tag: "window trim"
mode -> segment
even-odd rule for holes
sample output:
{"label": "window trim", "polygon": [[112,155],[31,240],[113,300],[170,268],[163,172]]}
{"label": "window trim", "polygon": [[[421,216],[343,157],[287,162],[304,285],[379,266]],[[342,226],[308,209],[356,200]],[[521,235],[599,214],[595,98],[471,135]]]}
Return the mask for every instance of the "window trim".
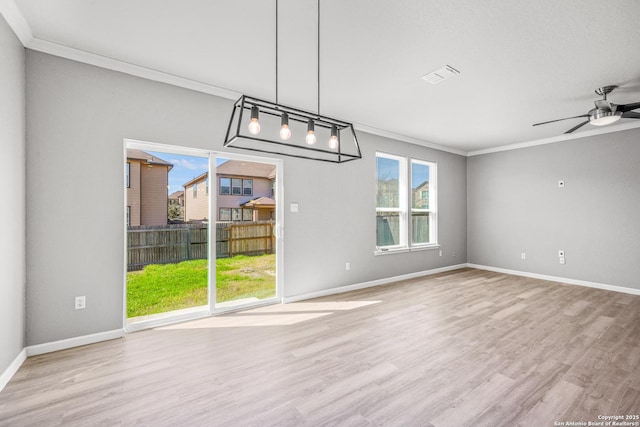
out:
{"label": "window trim", "polygon": [[[395,253],[402,253],[441,248],[438,240],[437,201],[437,162],[382,152],[376,152],[376,187],[377,189],[378,176],[377,159],[381,157],[399,161],[399,208],[386,208],[378,207],[376,202],[376,213],[381,212],[399,212],[400,222],[400,243],[396,245],[380,246],[375,247],[374,255],[383,255]],[[429,166],[429,209],[413,208],[412,168],[414,163]],[[412,224],[411,217],[413,212],[429,212],[429,231],[430,243],[412,243]]]}

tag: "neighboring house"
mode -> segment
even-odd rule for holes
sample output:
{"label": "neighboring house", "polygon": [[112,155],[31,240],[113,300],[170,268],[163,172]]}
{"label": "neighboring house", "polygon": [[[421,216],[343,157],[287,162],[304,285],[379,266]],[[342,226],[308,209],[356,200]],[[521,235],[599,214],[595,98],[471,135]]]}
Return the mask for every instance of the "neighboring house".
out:
{"label": "neighboring house", "polygon": [[208,221],[209,215],[209,205],[208,201],[209,187],[208,171],[183,184],[184,190],[184,221],[189,222],[199,222]]}
{"label": "neighboring house", "polygon": [[184,191],[180,190],[172,193],[168,196],[169,205],[173,205],[184,206]]}
{"label": "neighboring house", "polygon": [[174,165],[166,161],[141,150],[127,149],[126,175],[127,197],[127,222],[128,226],[151,225],[167,225],[167,196],[168,174]]}
{"label": "neighboring house", "polygon": [[428,204],[429,197],[429,182],[425,181],[414,189],[413,190],[413,203],[412,207],[418,209],[429,209],[429,202]]}
{"label": "neighboring house", "polygon": [[[258,221],[275,219],[275,165],[242,161],[229,160],[217,167],[216,182],[212,191],[216,191],[216,221]],[[208,173],[206,172],[184,184],[185,193],[185,221],[199,221],[208,220],[208,195],[210,183]]]}

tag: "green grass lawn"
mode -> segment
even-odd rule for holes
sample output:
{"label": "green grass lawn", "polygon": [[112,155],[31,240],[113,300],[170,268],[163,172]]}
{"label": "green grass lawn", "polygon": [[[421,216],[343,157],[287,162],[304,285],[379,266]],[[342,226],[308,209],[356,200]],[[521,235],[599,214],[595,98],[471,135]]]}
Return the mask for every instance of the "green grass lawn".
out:
{"label": "green grass lawn", "polygon": [[[148,265],[141,271],[127,272],[127,317],[131,318],[203,305],[207,305],[207,279],[208,275],[207,260],[192,260],[174,264]],[[223,302],[237,299],[253,297],[262,299],[275,296],[275,254],[257,256],[238,256],[231,258],[219,258],[216,263],[216,288],[217,302]]]}

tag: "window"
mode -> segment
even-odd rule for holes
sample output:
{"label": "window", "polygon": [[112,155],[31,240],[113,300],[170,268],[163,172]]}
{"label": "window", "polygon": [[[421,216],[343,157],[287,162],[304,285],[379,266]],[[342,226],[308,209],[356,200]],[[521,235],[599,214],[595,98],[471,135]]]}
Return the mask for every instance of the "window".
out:
{"label": "window", "polygon": [[436,243],[432,236],[435,236],[435,221],[433,207],[434,203],[430,199],[430,186],[435,186],[435,164],[427,162],[411,159],[411,245],[420,245]]}
{"label": "window", "polygon": [[229,208],[220,208],[219,211],[219,220],[222,221],[230,221],[231,219],[231,209]]}
{"label": "window", "polygon": [[232,178],[226,177],[220,177],[220,195],[244,195],[249,196],[253,195],[253,180],[251,179]]}
{"label": "window", "polygon": [[209,192],[209,179],[207,176],[206,181],[206,193],[208,196]]}
{"label": "window", "polygon": [[237,178],[233,178],[232,180],[231,178],[232,186],[232,190],[231,194],[234,195],[242,195],[242,181],[244,180]]}
{"label": "window", "polygon": [[197,183],[194,183],[192,187],[192,191],[193,197],[195,200],[197,197]]}
{"label": "window", "polygon": [[231,194],[231,179],[229,178],[225,178],[221,177],[220,180],[220,194],[223,195],[227,195]]}
{"label": "window", "polygon": [[253,210],[251,209],[243,209],[243,221],[252,221],[253,219]]}
{"label": "window", "polygon": [[246,195],[252,195],[253,180],[251,179],[246,179],[244,180],[243,181],[243,194]]}
{"label": "window", "polygon": [[377,153],[376,158],[377,187],[376,202],[376,248],[380,251],[406,250],[437,245],[437,225],[435,217],[436,167],[435,163],[387,154]]}
{"label": "window", "polygon": [[126,165],[126,187],[129,188],[130,188],[130,162],[127,162]]}
{"label": "window", "polygon": [[126,208],[126,224],[128,228],[130,225],[131,208],[132,207],[128,206]]}

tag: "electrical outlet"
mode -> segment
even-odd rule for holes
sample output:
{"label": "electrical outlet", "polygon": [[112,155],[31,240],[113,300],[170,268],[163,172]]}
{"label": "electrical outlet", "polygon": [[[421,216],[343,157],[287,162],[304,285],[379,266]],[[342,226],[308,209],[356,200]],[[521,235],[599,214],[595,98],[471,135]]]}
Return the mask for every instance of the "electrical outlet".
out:
{"label": "electrical outlet", "polygon": [[560,264],[564,265],[565,263],[566,265],[566,261],[564,257],[560,257],[559,260]]}
{"label": "electrical outlet", "polygon": [[350,262],[346,262],[345,267],[345,268],[348,272],[351,268],[351,266]]}
{"label": "electrical outlet", "polygon": [[442,250],[439,250],[439,255],[441,258],[443,254]]}
{"label": "electrical outlet", "polygon": [[453,257],[456,257],[456,251],[453,251],[452,254]]}
{"label": "electrical outlet", "polygon": [[521,253],[521,260],[526,260],[526,253],[522,252],[524,253]]}
{"label": "electrical outlet", "polygon": [[86,297],[84,296],[79,296],[75,297],[75,308],[76,310],[85,309],[86,307]]}

